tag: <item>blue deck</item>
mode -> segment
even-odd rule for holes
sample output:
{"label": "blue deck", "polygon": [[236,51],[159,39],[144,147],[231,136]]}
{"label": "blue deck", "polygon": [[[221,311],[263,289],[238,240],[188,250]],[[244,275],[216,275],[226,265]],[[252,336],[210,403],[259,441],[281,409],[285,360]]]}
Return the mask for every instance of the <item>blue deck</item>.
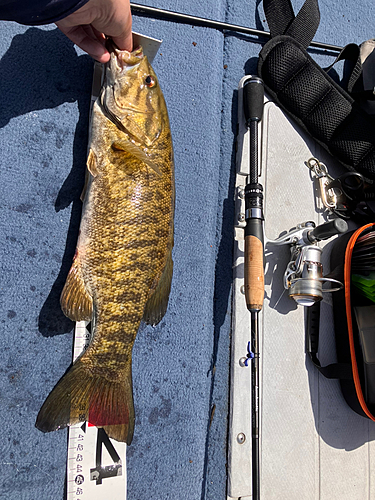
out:
{"label": "blue deck", "polygon": [[[257,56],[261,47],[258,38],[233,33],[225,35],[215,30],[133,16],[133,30],[164,40],[154,63],[168,105],[174,142],[177,192],[174,259],[175,267],[171,298],[166,316],[158,326],[142,328],[135,343],[133,365],[136,424],[134,440],[128,451],[128,498],[136,500],[164,500],[180,498],[186,500],[224,500],[226,484],[226,449],[232,265],[234,172],[234,147],[236,123],[236,89],[241,76],[255,71]],[[1,466],[2,476],[0,497],[9,500],[63,500],[66,456],[66,430],[44,435],[33,427],[41,403],[71,363],[73,323],[61,315],[59,297],[74,251],[80,216],[79,197],[83,182],[93,61],[74,47],[54,26],[32,28],[2,21],[0,44],[0,93],[2,100],[0,111],[0,163],[1,305],[0,420],[2,424]],[[350,42],[360,43],[372,36],[375,7],[372,0],[363,0],[360,6],[353,0],[327,2],[320,0],[321,21],[316,40],[342,46]],[[187,3],[181,0],[159,0],[158,7],[266,30],[261,3],[257,0],[246,2],[236,0]],[[311,54],[325,67],[334,59],[315,49]],[[153,0],[144,3],[157,6]]]}

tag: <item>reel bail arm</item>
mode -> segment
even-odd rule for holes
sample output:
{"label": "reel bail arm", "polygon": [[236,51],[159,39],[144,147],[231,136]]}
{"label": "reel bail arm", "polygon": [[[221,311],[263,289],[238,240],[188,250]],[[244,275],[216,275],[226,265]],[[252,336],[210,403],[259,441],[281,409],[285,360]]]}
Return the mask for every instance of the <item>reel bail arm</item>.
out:
{"label": "reel bail arm", "polygon": [[[345,233],[348,228],[346,221],[337,218],[316,227],[314,222],[310,221],[299,224],[284,235],[269,243],[277,245],[290,245],[291,255],[291,259],[284,274],[284,288],[288,290],[289,296],[295,300],[298,304],[308,307],[322,300],[323,296],[323,292],[333,292],[341,289],[343,285],[340,281],[323,276],[323,267],[321,263],[321,259],[322,249],[316,244],[320,241],[328,239],[337,234]],[[323,284],[328,282],[334,284],[336,288],[323,289]]]}

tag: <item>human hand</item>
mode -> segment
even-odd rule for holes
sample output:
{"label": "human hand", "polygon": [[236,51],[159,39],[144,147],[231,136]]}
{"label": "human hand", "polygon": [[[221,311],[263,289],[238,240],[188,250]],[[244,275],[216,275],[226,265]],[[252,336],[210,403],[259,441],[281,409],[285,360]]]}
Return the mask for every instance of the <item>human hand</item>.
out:
{"label": "human hand", "polygon": [[129,0],[89,0],[85,5],[70,15],[56,23],[59,29],[73,42],[99,62],[104,63],[109,61],[110,55],[105,46],[105,36],[110,37],[120,50],[132,51],[132,23],[130,5]]}

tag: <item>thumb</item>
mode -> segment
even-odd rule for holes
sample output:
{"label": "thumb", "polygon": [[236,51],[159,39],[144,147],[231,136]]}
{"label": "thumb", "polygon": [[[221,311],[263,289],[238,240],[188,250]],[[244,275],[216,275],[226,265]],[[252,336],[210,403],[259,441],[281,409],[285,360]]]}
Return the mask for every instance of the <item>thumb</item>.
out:
{"label": "thumb", "polygon": [[113,5],[110,10],[103,15],[92,21],[92,26],[100,32],[111,38],[120,50],[125,50],[132,51],[133,46],[132,39],[132,19],[130,5],[128,1],[121,0]]}
{"label": "thumb", "polygon": [[130,52],[133,50],[133,43],[131,27],[130,25],[130,30],[128,30],[123,34],[119,36],[113,36],[112,39],[113,41],[120,50],[126,50]]}

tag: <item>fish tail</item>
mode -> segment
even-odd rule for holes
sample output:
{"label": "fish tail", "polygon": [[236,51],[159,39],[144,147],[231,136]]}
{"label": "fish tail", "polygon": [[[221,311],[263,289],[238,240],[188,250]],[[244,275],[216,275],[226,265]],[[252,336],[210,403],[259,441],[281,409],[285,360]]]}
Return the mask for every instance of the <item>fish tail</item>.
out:
{"label": "fish tail", "polygon": [[39,412],[35,425],[41,431],[48,432],[86,421],[98,427],[103,427],[108,436],[118,441],[125,442],[129,445],[132,441],[134,429],[134,411],[131,374],[131,367],[122,378],[111,380],[95,373],[95,369],[91,373],[85,365],[79,358],[60,380],[47,398]]}

